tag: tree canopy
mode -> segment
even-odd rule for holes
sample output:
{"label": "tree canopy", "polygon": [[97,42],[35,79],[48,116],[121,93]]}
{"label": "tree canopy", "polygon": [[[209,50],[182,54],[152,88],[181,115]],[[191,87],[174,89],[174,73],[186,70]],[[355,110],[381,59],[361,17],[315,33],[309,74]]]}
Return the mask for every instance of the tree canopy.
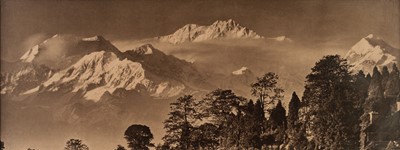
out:
{"label": "tree canopy", "polygon": [[140,149],[141,150],[147,150],[155,145],[152,143],[151,142],[153,138],[153,134],[151,132],[149,127],[144,125],[136,124],[129,126],[126,130],[124,134],[124,138],[126,139],[128,143],[128,147],[134,150]]}

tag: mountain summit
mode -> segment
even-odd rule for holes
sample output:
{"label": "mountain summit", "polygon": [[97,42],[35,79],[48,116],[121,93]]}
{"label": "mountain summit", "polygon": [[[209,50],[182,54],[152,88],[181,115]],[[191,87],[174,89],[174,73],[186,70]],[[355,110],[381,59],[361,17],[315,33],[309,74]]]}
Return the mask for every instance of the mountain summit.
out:
{"label": "mountain summit", "polygon": [[110,51],[116,53],[120,53],[120,51],[112,44],[102,36],[96,36],[84,38],[73,35],[57,34],[37,45],[34,46],[30,49],[21,57],[19,61],[25,63],[31,63],[41,65],[45,65],[51,68],[58,69],[63,69],[71,65],[83,56],[92,52],[99,51]]}
{"label": "mountain summit", "polygon": [[361,70],[367,73],[372,73],[372,71],[375,66],[380,67],[386,66],[390,66],[394,63],[398,63],[398,59],[400,50],[392,47],[381,38],[371,34],[363,38],[352,47],[345,56],[351,66],[352,64],[354,70]]}
{"label": "mountain summit", "polygon": [[229,20],[221,21],[219,20],[208,26],[203,26],[195,24],[188,24],[179,29],[172,34],[164,36],[158,37],[156,38],[163,42],[168,42],[173,44],[177,44],[187,42],[197,42],[220,38],[231,39],[248,38],[253,39],[257,39],[264,38],[252,30],[249,29],[240,25],[230,18]]}

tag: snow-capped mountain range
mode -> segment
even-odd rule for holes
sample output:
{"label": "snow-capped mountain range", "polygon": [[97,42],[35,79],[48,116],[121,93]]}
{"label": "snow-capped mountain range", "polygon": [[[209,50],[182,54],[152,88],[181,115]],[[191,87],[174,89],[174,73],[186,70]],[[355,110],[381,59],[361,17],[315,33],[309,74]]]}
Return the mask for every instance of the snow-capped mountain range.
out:
{"label": "snow-capped mountain range", "polygon": [[383,40],[383,39],[372,34],[371,34],[363,38],[352,47],[345,56],[348,61],[350,65],[353,65],[353,70],[355,71],[362,70],[366,73],[372,73],[373,68],[376,66],[380,68],[387,65],[390,69],[394,63],[398,63],[398,58],[400,53],[400,49],[397,49],[391,46]]}
{"label": "snow-capped mountain range", "polygon": [[265,37],[259,35],[254,31],[240,25],[230,18],[229,20],[221,21],[219,20],[208,26],[204,26],[195,24],[188,24],[179,29],[173,33],[165,36],[157,37],[157,39],[164,42],[168,42],[173,44],[177,44],[187,42],[197,42],[210,40],[215,39],[236,39],[240,38],[257,39],[261,39]]}
{"label": "snow-capped mountain range", "polygon": [[[238,57],[230,57],[236,55],[228,55],[232,63],[224,63],[224,61],[213,61],[209,64],[203,66],[180,59],[172,55],[165,54],[162,49],[158,49],[151,44],[145,44],[125,50],[121,50],[116,47],[108,40],[102,36],[82,37],[58,34],[32,47],[16,62],[2,62],[1,73],[1,80],[0,84],[2,98],[3,112],[9,114],[5,120],[4,125],[13,125],[30,126],[35,125],[36,121],[30,122],[32,117],[19,118],[31,114],[36,117],[46,116],[44,123],[58,127],[60,121],[62,125],[71,124],[73,131],[79,127],[86,126],[94,132],[109,130],[113,134],[117,130],[125,130],[127,125],[141,121],[146,123],[149,119],[156,119],[157,124],[152,124],[158,132],[162,132],[161,120],[168,111],[168,103],[175,99],[183,94],[191,94],[203,96],[208,92],[217,88],[224,88],[233,89],[236,94],[244,96],[249,92],[249,86],[256,78],[258,68],[249,63],[244,64],[254,58]],[[186,25],[170,35],[157,37],[158,41],[176,44],[224,39],[233,39],[237,40],[248,39],[261,39],[277,41],[277,46],[281,42],[292,42],[293,40],[285,36],[270,38],[265,38],[254,31],[240,25],[230,19],[225,21],[217,21],[208,26],[204,26],[193,24]],[[390,65],[398,62],[400,50],[392,47],[382,39],[372,35],[363,38],[352,47],[345,57],[353,67],[354,71],[361,70],[370,74],[374,66]],[[300,93],[303,86],[304,77],[298,74],[285,73],[285,65],[271,61],[271,62],[255,61],[266,66],[271,63],[277,63],[283,71],[277,73],[281,76],[279,81],[290,94],[294,90]],[[222,70],[222,66],[229,71],[212,72],[216,70]],[[220,58],[233,51],[225,51]],[[108,128],[112,125],[118,126],[114,128]],[[4,135],[15,135],[11,132]],[[248,50],[246,54],[254,51]],[[211,58],[204,61],[210,62]],[[148,111],[155,109],[158,111]]]}
{"label": "snow-capped mountain range", "polygon": [[[35,93],[52,92],[74,92],[79,94],[85,99],[97,101],[106,93],[113,93],[116,89],[144,91],[148,94],[155,97],[172,97],[188,91],[204,90],[221,86],[217,83],[211,84],[207,79],[211,74],[202,74],[193,64],[164,53],[150,44],[146,44],[123,52],[116,48],[112,43],[101,36],[83,38],[70,35],[54,35],[54,36],[31,48],[16,63],[7,63],[13,70],[2,70],[1,83],[1,94],[27,95]],[[170,35],[159,37],[157,39],[175,44],[186,42],[193,42],[223,38],[234,39],[259,39],[264,38],[253,31],[241,26],[230,18],[225,21],[217,21],[207,27],[194,24],[187,25]],[[350,49],[345,57],[353,67],[353,70],[362,70],[367,73],[371,73],[374,66],[382,67],[398,63],[399,49],[394,48],[378,37],[371,34],[363,38]],[[240,76],[251,72],[246,66],[233,71],[232,75]],[[289,37],[281,36],[274,38],[267,38],[272,40],[293,42]]]}
{"label": "snow-capped mountain range", "polygon": [[[27,51],[16,63],[25,66],[15,70],[11,73],[2,72],[2,86],[1,93],[6,94],[27,95],[35,93],[65,93],[72,92],[82,96],[82,98],[95,101],[100,100],[101,96],[107,92],[112,94],[116,89],[133,90],[149,93],[152,97],[165,98],[176,96],[186,90],[195,89],[206,84],[200,73],[189,63],[172,56],[167,55],[148,44],[129,50],[122,52],[117,49],[107,40],[100,36],[79,39],[75,37],[60,35],[56,35],[49,39]],[[55,40],[73,48],[64,53],[62,57],[51,58],[45,61],[42,59],[58,50],[52,49],[53,45],[47,44]],[[63,66],[51,64],[64,64]],[[81,50],[84,48],[89,48],[86,50]],[[25,82],[29,82],[28,87]],[[21,89],[17,87],[25,87]]]}

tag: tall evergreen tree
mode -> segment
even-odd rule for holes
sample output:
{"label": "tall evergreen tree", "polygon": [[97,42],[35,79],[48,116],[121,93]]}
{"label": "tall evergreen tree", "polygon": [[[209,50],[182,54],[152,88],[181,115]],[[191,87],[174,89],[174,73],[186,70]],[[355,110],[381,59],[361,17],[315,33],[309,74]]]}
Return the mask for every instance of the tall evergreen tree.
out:
{"label": "tall evergreen tree", "polygon": [[252,141],[254,142],[253,145],[256,148],[261,149],[262,145],[262,141],[261,136],[263,132],[264,127],[262,127],[266,125],[264,123],[265,119],[265,115],[262,104],[260,100],[257,100],[254,106],[253,118],[254,122],[254,129],[253,127],[254,136]]}
{"label": "tall evergreen tree", "polygon": [[377,111],[376,107],[374,110],[374,106],[377,106],[378,103],[384,100],[384,89],[382,85],[382,76],[377,67],[374,67],[368,90],[368,96],[363,105],[363,115],[361,116],[360,129],[360,149],[364,149],[366,145],[366,134],[367,133],[363,132],[370,123],[369,117],[369,113],[373,111]]}
{"label": "tall evergreen tree", "polygon": [[288,123],[288,128],[293,129],[295,129],[297,124],[299,123],[299,110],[301,106],[301,104],[300,100],[297,95],[296,92],[293,92],[292,95],[292,97],[289,103],[289,108],[287,121]]}
{"label": "tall evergreen tree", "polygon": [[319,147],[323,149],[358,149],[358,137],[356,133],[353,129],[358,125],[358,121],[359,116],[354,115],[355,108],[354,97],[355,92],[353,86],[354,88],[353,78],[350,74],[349,70],[349,66],[345,60],[340,58],[338,55],[329,55],[324,57],[312,68],[312,72],[305,78],[307,78],[303,100],[306,101],[309,106],[306,115],[308,115],[310,132],[314,138],[314,140]]}
{"label": "tall evergreen tree", "polygon": [[286,132],[287,124],[286,115],[286,111],[283,107],[281,101],[278,101],[278,102],[275,108],[271,110],[269,122],[270,122],[269,130],[273,135],[275,140],[275,144],[278,144],[279,146],[285,142],[286,138]]}
{"label": "tall evergreen tree", "polygon": [[302,124],[299,119],[299,111],[301,107],[301,102],[296,93],[294,92],[293,92],[291,100],[289,103],[289,108],[287,120],[288,124],[287,134],[290,141],[289,140],[289,145],[293,147],[293,149],[299,150],[300,149],[304,147],[307,141],[306,137],[305,132],[302,132]]}
{"label": "tall evergreen tree", "polygon": [[385,98],[384,94],[385,88],[383,82],[383,75],[381,75],[377,68],[375,66],[372,78],[369,86],[368,93],[368,97],[365,103],[364,104],[364,113],[368,113],[372,111],[378,112],[380,115],[382,117],[387,115],[390,109],[390,105],[386,99]]}
{"label": "tall evergreen tree", "polygon": [[386,84],[385,92],[384,93],[386,97],[395,98],[396,98],[399,93],[400,89],[400,84],[399,71],[396,64],[393,64],[392,69],[392,70],[389,75],[389,78]]}
{"label": "tall evergreen tree", "polygon": [[272,123],[273,128],[274,127],[281,126],[286,126],[287,124],[286,115],[286,111],[282,105],[281,101],[279,100],[275,108],[271,110],[270,119]]}
{"label": "tall evergreen tree", "polygon": [[242,140],[243,148],[248,149],[252,148],[256,148],[261,149],[261,137],[260,139],[261,134],[260,121],[257,121],[262,119],[256,118],[262,116],[257,114],[262,114],[261,105],[260,101],[258,105],[258,109],[259,113],[255,113],[256,107],[253,101],[251,99],[247,104],[245,110],[244,108],[244,113],[245,115],[243,120],[244,124],[243,128],[245,129]]}
{"label": "tall evergreen tree", "polygon": [[166,134],[163,138],[164,142],[168,145],[174,149],[188,149],[193,146],[190,139],[192,130],[193,128],[193,124],[198,118],[197,112],[195,108],[195,100],[192,95],[185,95],[177,99],[177,101],[170,104],[171,108],[171,112],[169,114],[169,118],[164,121],[164,127],[166,130]]}
{"label": "tall evergreen tree", "polygon": [[387,83],[389,79],[389,74],[390,74],[387,66],[383,66],[382,69],[382,75],[381,73],[382,77],[382,87],[385,88]]}
{"label": "tall evergreen tree", "polygon": [[193,144],[193,148],[196,149],[217,149],[219,143],[218,138],[219,134],[218,127],[210,123],[205,123],[196,128],[194,128],[193,133],[191,136],[191,139]]}
{"label": "tall evergreen tree", "polygon": [[366,76],[366,80],[368,81],[369,84],[371,81],[372,77],[370,73],[369,72]]}
{"label": "tall evergreen tree", "polygon": [[383,92],[384,90],[382,86],[382,76],[377,67],[375,66],[373,70],[373,74],[371,80],[368,91],[368,97],[383,97]]}
{"label": "tall evergreen tree", "polygon": [[[364,105],[367,100],[368,96],[368,91],[371,80],[372,79],[368,79],[368,77],[369,73],[366,77],[365,74],[364,75],[363,71],[358,71],[360,72],[355,75],[355,89],[357,92],[357,94],[355,96],[356,101],[355,102],[355,110],[356,108],[355,114],[356,116],[360,116],[359,120],[360,120],[359,126],[356,126],[355,131],[358,131],[358,133],[360,136],[360,144],[362,144],[362,143],[361,139],[366,135],[362,135],[365,134],[361,132],[365,126],[363,128],[362,124],[367,120],[364,119],[368,119],[368,117],[364,115]],[[377,70],[378,69],[374,70],[377,71]]]}
{"label": "tall evergreen tree", "polygon": [[362,108],[365,101],[368,96],[368,89],[370,84],[363,71],[359,71],[355,76],[355,80],[354,84],[355,84],[356,91],[358,91],[357,95],[356,95],[358,100],[356,105],[357,105],[358,108]]}
{"label": "tall evergreen tree", "polygon": [[273,103],[276,100],[281,100],[283,96],[282,93],[284,92],[283,89],[277,86],[278,77],[279,76],[272,72],[270,72],[265,74],[261,77],[257,77],[257,81],[255,83],[251,84],[251,94],[259,99],[263,105],[262,105],[264,112],[267,111],[263,108],[265,108],[265,105],[269,105]]}
{"label": "tall evergreen tree", "polygon": [[237,96],[230,90],[217,89],[211,92],[202,100],[202,104],[205,108],[203,110],[202,115],[209,117],[213,124],[217,126],[221,132],[220,133],[220,146],[227,148],[234,146],[238,146],[240,141],[240,136],[243,132],[240,126],[240,122],[242,121],[242,109],[241,104],[244,104],[245,99]]}

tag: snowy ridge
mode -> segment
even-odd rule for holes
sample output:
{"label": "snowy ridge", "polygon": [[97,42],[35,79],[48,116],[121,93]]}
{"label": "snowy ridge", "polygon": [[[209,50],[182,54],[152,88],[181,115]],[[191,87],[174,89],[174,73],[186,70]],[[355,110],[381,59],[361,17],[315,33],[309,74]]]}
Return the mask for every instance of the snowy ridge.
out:
{"label": "snowy ridge", "polygon": [[27,62],[31,63],[36,57],[40,52],[40,47],[49,41],[49,40],[54,39],[60,37],[58,36],[60,35],[56,34],[51,37],[52,38],[47,39],[41,43],[37,45],[34,46],[25,53],[24,54],[21,58],[20,56],[20,61],[23,62]]}
{"label": "snowy ridge", "polygon": [[113,93],[116,89],[133,90],[140,90],[137,88],[140,84],[141,90],[143,86],[148,93],[155,97],[169,97],[177,95],[183,91],[186,87],[181,84],[173,84],[168,81],[163,81],[162,84],[148,78],[141,63],[132,61],[125,58],[123,59],[112,52],[99,51],[97,52],[93,52],[83,57],[77,62],[68,68],[55,74],[41,85],[25,92],[24,94],[30,94],[30,93],[47,91],[48,92],[82,92],[85,99],[96,101],[100,100],[104,93]]}
{"label": "snowy ridge", "polygon": [[100,50],[111,51],[118,54],[119,50],[103,37],[101,36],[95,36],[86,38],[82,38],[72,35],[59,35],[57,34],[52,37],[43,41],[43,42],[39,44],[34,46],[30,49],[20,58],[20,62],[34,63],[41,65],[45,65],[51,68],[58,69],[64,69],[69,66],[76,62],[81,57],[94,51],[102,51]]}
{"label": "snowy ridge", "polygon": [[82,38],[82,41],[97,41],[106,40],[101,36],[92,36],[94,37]]}
{"label": "snowy ridge", "polygon": [[398,61],[397,58],[400,51],[392,47],[380,38],[371,34],[364,38],[363,38],[351,48],[345,56],[348,61],[350,65],[353,65],[353,70],[362,70],[366,73],[372,73],[373,68],[376,66],[381,67],[385,66],[389,66]]}
{"label": "snowy ridge", "polygon": [[130,61],[126,59],[120,60],[114,53],[110,52],[101,51],[99,52],[94,52],[85,56],[71,67],[54,75],[47,81],[42,84],[47,90],[52,91],[58,91],[62,87],[72,84],[73,86],[73,92],[76,92],[80,90],[86,92],[85,97],[91,100],[99,100],[102,95],[105,91],[109,91],[111,93],[117,88],[124,88],[128,90],[134,89],[137,84],[149,84],[149,82],[144,76],[144,71],[140,63]]}
{"label": "snowy ridge", "polygon": [[188,24],[183,27],[179,29],[171,35],[163,36],[156,38],[163,42],[168,42],[173,44],[177,44],[187,42],[198,42],[203,41],[220,38],[231,39],[245,38],[256,39],[264,38],[252,30],[241,26],[237,23],[231,19],[224,21],[219,21],[219,20],[208,26],[204,26],[193,24]]}

